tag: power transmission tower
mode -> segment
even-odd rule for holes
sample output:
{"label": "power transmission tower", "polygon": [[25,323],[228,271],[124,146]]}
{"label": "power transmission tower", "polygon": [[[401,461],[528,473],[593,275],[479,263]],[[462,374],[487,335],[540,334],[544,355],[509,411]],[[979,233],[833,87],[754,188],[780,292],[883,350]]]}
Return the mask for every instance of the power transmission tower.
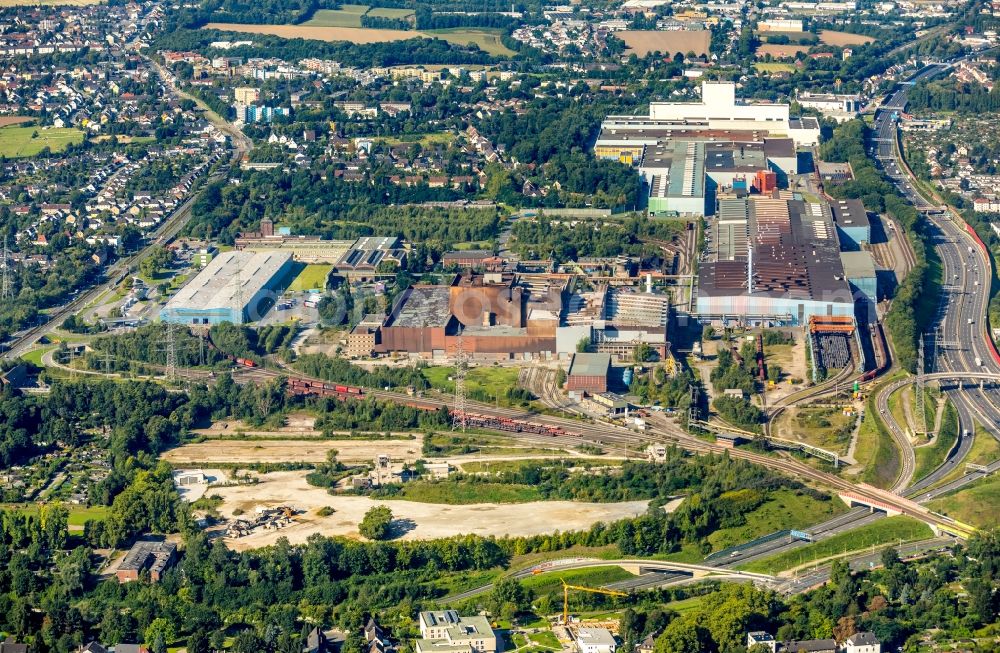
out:
{"label": "power transmission tower", "polygon": [[466,364],[462,330],[458,335],[456,349],[455,399],[455,418],[453,422],[453,427],[460,427],[464,433],[467,427],[466,404],[466,394],[465,383],[467,362]]}
{"label": "power transmission tower", "polygon": [[925,403],[925,351],[924,334],[921,334],[918,345],[918,352],[917,375],[915,407],[916,412],[914,428],[919,430],[919,434],[926,435],[928,431],[926,420]]}
{"label": "power transmission tower", "polygon": [[2,264],[2,277],[0,277],[0,300],[9,300],[13,298],[13,285],[10,271],[11,263],[8,242],[8,240],[5,236],[2,257],[0,261]]}
{"label": "power transmission tower", "polygon": [[177,358],[176,345],[174,333],[173,315],[169,314],[167,320],[167,351],[166,374],[169,381],[174,381],[176,377],[177,363]]}

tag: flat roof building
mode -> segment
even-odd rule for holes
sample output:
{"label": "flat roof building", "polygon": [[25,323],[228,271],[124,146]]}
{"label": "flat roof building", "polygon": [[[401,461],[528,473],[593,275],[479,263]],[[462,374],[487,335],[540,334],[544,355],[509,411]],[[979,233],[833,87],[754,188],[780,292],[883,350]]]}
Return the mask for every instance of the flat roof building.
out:
{"label": "flat roof building", "polygon": [[572,360],[567,378],[566,386],[567,390],[585,392],[592,394],[606,393],[608,389],[608,381],[611,365],[610,353],[575,353]]}
{"label": "flat roof building", "polygon": [[870,243],[871,237],[871,230],[870,221],[866,210],[861,200],[854,199],[836,200],[831,203],[833,219],[836,225],[842,248],[847,250],[860,249],[861,245]]}
{"label": "flat roof building", "polygon": [[871,253],[867,251],[849,251],[841,253],[841,260],[846,277],[855,293],[861,293],[873,304],[877,302],[877,273]]}
{"label": "flat roof building", "polygon": [[577,648],[579,653],[615,653],[618,646],[613,634],[609,630],[602,628],[578,628],[576,632],[576,640]]}
{"label": "flat roof building", "polygon": [[854,298],[844,273],[836,232],[828,206],[795,199],[756,197],[720,201],[719,218],[711,221],[708,229],[707,260],[700,265],[698,281],[697,313],[701,319],[720,323],[775,324],[802,325],[813,315],[854,315]]}
{"label": "flat roof building", "polygon": [[168,567],[173,564],[177,546],[173,542],[151,541],[141,540],[135,543],[125,555],[116,572],[119,583],[123,583],[138,580],[141,572],[148,569],[151,582],[158,582]]}
{"label": "flat roof building", "polygon": [[414,642],[415,653],[496,653],[498,646],[497,638],[487,618],[482,616],[461,616],[456,610],[422,611],[418,618],[422,638]]}
{"label": "flat roof building", "polygon": [[279,293],[281,284],[291,270],[292,264],[292,254],[280,251],[229,251],[221,254],[212,260],[202,271],[171,298],[160,312],[161,320],[180,324],[209,325],[225,322],[240,324],[261,319],[264,300]]}

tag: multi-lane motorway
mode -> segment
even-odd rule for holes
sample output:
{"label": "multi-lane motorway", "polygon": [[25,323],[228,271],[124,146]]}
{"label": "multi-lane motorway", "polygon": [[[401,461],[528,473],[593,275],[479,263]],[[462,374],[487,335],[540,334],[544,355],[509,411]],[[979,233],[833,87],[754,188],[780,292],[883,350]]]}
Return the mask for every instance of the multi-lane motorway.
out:
{"label": "multi-lane motorway", "polygon": [[[925,338],[927,370],[946,372],[996,372],[999,367],[993,358],[984,323],[989,300],[990,264],[981,250],[952,213],[941,209],[914,184],[910,173],[901,158],[897,144],[897,119],[906,107],[908,94],[913,84],[946,72],[954,64],[940,63],[927,66],[899,86],[886,100],[875,115],[874,141],[869,152],[904,196],[927,217],[926,232],[941,262],[942,272],[942,290],[937,312]],[[991,388],[982,389],[973,383],[962,387],[955,383],[944,386],[945,393],[955,406],[960,419],[959,440],[949,459],[929,475],[921,479],[913,479],[914,467],[913,452],[907,437],[888,411],[887,397],[894,387],[884,388],[877,401],[882,416],[903,452],[903,471],[894,489],[916,495],[950,473],[962,462],[972,445],[977,422],[993,432],[993,424],[1000,421],[1000,402]]]}

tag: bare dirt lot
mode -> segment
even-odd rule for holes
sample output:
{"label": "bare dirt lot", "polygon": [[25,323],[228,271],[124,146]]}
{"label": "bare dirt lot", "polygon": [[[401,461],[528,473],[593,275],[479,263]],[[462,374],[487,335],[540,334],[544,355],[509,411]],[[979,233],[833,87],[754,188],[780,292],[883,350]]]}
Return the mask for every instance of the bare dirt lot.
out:
{"label": "bare dirt lot", "polygon": [[839,46],[862,45],[875,41],[874,37],[830,30],[821,30],[820,35],[821,42],[828,45]]}
{"label": "bare dirt lot", "polygon": [[[410,540],[442,538],[462,534],[525,536],[584,529],[599,521],[613,521],[645,513],[648,501],[638,501],[602,504],[559,501],[501,505],[481,504],[455,506],[419,503],[402,500],[379,501],[357,496],[332,496],[323,489],[310,486],[305,481],[305,472],[293,471],[261,475],[261,482],[255,485],[213,488],[210,493],[224,498],[219,513],[229,518],[237,508],[251,514],[257,507],[272,507],[287,505],[306,512],[298,516],[293,525],[276,530],[262,530],[241,538],[225,540],[234,550],[246,550],[274,544],[280,537],[286,537],[293,544],[303,543],[313,533],[361,538],[356,529],[366,512],[375,505],[387,504],[405,532],[400,539]],[[317,517],[316,510],[327,505],[336,511],[328,517]]]}
{"label": "bare dirt lot", "polygon": [[[35,118],[28,116],[19,116],[5,115],[0,117],[0,127],[19,124],[32,121]],[[2,3],[2,0],[0,0],[0,7],[7,6]]]}
{"label": "bare dirt lot", "polygon": [[794,58],[798,52],[807,52],[810,46],[800,45],[791,45],[765,44],[757,47],[756,55],[762,58],[768,54],[777,59],[786,58]]}
{"label": "bare dirt lot", "polygon": [[682,30],[666,31],[644,30],[631,30],[627,31],[616,32],[615,36],[622,39],[626,44],[629,50],[641,57],[653,52],[660,52],[666,55],[672,55],[678,52],[682,54],[693,52],[697,55],[708,55],[712,34],[707,30]]}
{"label": "bare dirt lot", "polygon": [[324,462],[329,450],[336,450],[338,460],[345,462],[371,462],[377,454],[386,454],[396,461],[414,461],[420,457],[423,439],[420,435],[408,440],[220,440],[183,445],[167,452],[161,458],[173,464],[187,466],[196,464],[249,463],[271,462],[278,463],[305,462]]}
{"label": "bare dirt lot", "polygon": [[398,41],[421,37],[422,33],[411,31],[365,28],[295,25],[269,25],[225,23],[207,23],[204,28],[258,34],[266,34],[286,38],[298,38],[329,41],[348,41],[358,44],[363,44]]}

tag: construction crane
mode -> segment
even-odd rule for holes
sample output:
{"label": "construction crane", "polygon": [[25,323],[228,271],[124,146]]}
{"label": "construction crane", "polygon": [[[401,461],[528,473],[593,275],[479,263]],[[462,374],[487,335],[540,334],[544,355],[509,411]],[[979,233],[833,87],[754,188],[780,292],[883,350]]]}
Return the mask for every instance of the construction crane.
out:
{"label": "construction crane", "polygon": [[568,584],[564,579],[559,579],[562,583],[564,596],[563,617],[563,625],[568,627],[569,621],[568,605],[569,589],[605,595],[623,597],[628,596],[628,594],[620,591],[597,588],[592,588],[581,586]]}

